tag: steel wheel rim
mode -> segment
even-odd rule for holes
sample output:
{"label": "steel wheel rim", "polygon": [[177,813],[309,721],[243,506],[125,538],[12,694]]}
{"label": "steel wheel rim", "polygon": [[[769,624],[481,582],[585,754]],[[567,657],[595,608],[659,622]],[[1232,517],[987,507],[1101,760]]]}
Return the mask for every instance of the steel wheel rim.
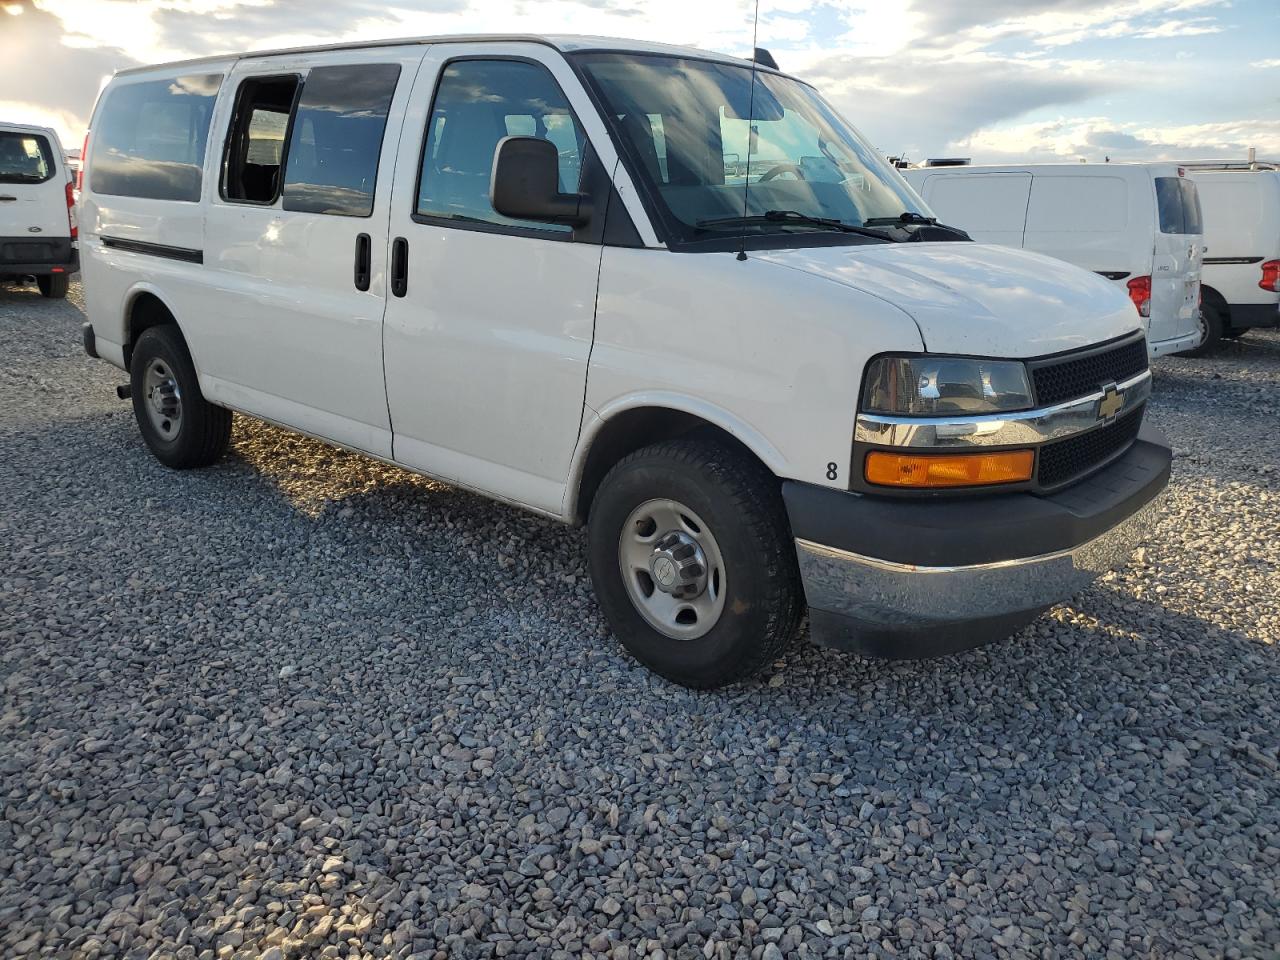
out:
{"label": "steel wheel rim", "polygon": [[144,404],[150,422],[162,439],[172,441],[180,432],[182,421],[182,403],[181,392],[170,365],[161,358],[155,357],[148,362],[143,378]]}
{"label": "steel wheel rim", "polygon": [[676,500],[654,498],[633,509],[619,532],[618,565],[630,600],[648,624],[670,639],[695,640],[707,634],[718,622],[724,610],[727,579],[722,553],[709,526],[694,512]]}

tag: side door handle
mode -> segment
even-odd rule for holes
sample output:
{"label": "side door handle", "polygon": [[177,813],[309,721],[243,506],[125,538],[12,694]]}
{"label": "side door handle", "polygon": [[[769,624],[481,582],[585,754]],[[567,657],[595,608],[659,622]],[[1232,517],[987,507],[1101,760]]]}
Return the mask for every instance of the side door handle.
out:
{"label": "side door handle", "polygon": [[368,291],[371,283],[371,239],[369,234],[361,233],[356,237],[355,252],[354,283],[357,290]]}
{"label": "side door handle", "polygon": [[4,195],[0,195],[0,202],[16,202],[17,198],[13,196]]}
{"label": "side door handle", "polygon": [[400,237],[393,240],[391,262],[391,291],[394,296],[401,298],[405,296],[407,291],[408,249],[407,239]]}

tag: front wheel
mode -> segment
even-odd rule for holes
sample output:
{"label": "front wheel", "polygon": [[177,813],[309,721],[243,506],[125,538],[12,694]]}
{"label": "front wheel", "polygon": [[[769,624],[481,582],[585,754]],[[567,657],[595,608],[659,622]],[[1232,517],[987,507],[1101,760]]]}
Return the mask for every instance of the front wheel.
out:
{"label": "front wheel", "polygon": [[750,677],[781,655],[795,635],[802,609],[802,594],[794,548],[776,478],[747,455],[721,440],[681,439],[646,447],[619,462],[604,480],[593,501],[589,521],[589,561],[597,598],[616,635],[635,657],[663,677],[692,688],[712,688]]}
{"label": "front wheel", "polygon": [[232,412],[204,400],[192,360],[179,330],[174,324],[150,327],[138,338],[130,363],[132,401],[136,419],[144,439],[153,454],[164,464],[175,469],[188,469],[210,465],[222,456],[228,446],[232,422]]}

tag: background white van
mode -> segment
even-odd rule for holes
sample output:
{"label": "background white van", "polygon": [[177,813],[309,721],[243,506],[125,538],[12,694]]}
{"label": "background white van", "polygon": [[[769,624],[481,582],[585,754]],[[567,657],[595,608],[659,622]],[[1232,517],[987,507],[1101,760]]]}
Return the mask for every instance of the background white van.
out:
{"label": "background white van", "polygon": [[1280,326],[1280,164],[1255,164],[1252,170],[1248,164],[1218,164],[1198,163],[1187,165],[1188,176],[1196,182],[1203,209],[1205,248],[1202,282],[1204,318],[1209,346],[1220,337],[1235,338],[1251,327]]}
{"label": "background white van", "polygon": [[77,231],[73,186],[57,135],[51,129],[0,122],[0,279],[35,277],[42,294],[47,297],[65,297],[70,275],[78,270]]}
{"label": "background white van", "polygon": [[966,230],[975,240],[1028,249],[1056,257],[1099,274],[1125,287],[1146,324],[1151,357],[1194,349],[1203,341],[1198,308],[1203,243],[1195,185],[1174,164],[1034,164],[1019,166],[969,166],[907,170],[901,172],[943,222]]}

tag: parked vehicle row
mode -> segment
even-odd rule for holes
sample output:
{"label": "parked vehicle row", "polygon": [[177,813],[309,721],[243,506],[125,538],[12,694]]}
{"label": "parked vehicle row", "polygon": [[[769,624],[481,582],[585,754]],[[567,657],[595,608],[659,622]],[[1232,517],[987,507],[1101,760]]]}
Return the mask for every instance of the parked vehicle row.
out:
{"label": "parked vehicle row", "polygon": [[907,170],[904,175],[941,219],[965,228],[977,240],[1043,252],[1101,275],[1126,290],[1146,327],[1151,357],[1196,349],[1204,341],[1199,316],[1200,284],[1204,239],[1196,185],[1174,164],[1037,164],[1022,166],[961,166]]}
{"label": "parked vehicle row", "polygon": [[1280,165],[1272,163],[1242,163],[1202,162],[1186,164],[1188,176],[1196,182],[1204,211],[1205,254],[1202,285],[1206,343],[1211,346],[1221,338],[1236,338],[1250,328],[1280,326]]}
{"label": "parked vehicle row", "polygon": [[908,184],[808,85],[767,66],[694,50],[614,40],[515,37],[430,39],[251,54],[119,72],[106,87],[91,119],[82,202],[87,351],[125,370],[140,433],[162,463],[182,469],[212,464],[226,448],[234,409],[587,528],[590,570],[601,608],[626,648],[660,674],[696,688],[728,683],[764,668],[790,643],[806,608],[815,641],[887,656],[929,656],[1001,638],[1125,559],[1144,533],[1171,466],[1168,442],[1143,417],[1151,386],[1144,323],[1122,287],[1056,259],[983,243],[935,222]]}
{"label": "parked vehicle row", "polygon": [[0,279],[35,277],[42,295],[57,298],[65,297],[70,276],[78,269],[77,218],[73,184],[58,137],[52,129],[0,122]]}

